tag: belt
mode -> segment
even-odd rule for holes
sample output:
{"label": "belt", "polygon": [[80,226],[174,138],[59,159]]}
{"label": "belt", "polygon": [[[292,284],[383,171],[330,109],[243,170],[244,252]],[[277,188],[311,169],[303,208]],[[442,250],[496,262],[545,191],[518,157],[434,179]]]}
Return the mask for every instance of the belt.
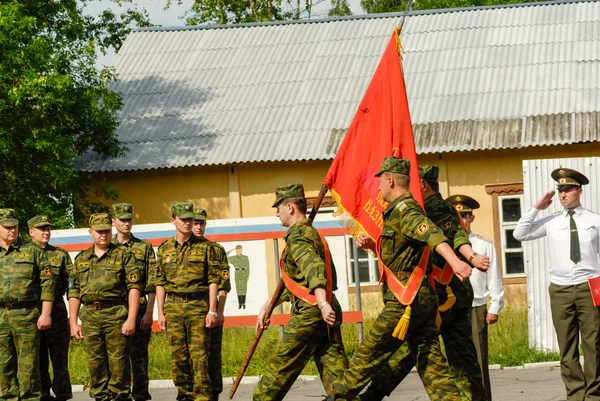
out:
{"label": "belt", "polygon": [[116,306],[126,306],[126,305],[125,301],[121,300],[118,300],[114,301],[101,301],[85,302],[84,305],[89,308],[92,309],[101,310],[99,309],[104,309]]}
{"label": "belt", "polygon": [[235,270],[248,270],[245,268],[235,268]]}
{"label": "belt", "polygon": [[20,309],[25,309],[34,308],[38,306],[39,305],[39,301],[29,301],[27,302],[22,302],[4,303],[0,303],[0,308],[3,309],[7,310]]}
{"label": "belt", "polygon": [[186,302],[193,300],[205,300],[208,298],[208,294],[205,290],[200,292],[186,293],[167,293],[168,297],[168,299],[179,300]]}

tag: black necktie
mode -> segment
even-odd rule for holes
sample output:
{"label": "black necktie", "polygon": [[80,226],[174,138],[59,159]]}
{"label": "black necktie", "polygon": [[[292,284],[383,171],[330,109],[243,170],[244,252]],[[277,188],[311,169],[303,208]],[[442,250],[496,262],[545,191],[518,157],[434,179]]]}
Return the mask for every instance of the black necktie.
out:
{"label": "black necktie", "polygon": [[580,250],[580,246],[577,227],[573,217],[575,213],[573,210],[568,210],[568,214],[570,217],[570,258],[574,263],[578,263],[581,259]]}

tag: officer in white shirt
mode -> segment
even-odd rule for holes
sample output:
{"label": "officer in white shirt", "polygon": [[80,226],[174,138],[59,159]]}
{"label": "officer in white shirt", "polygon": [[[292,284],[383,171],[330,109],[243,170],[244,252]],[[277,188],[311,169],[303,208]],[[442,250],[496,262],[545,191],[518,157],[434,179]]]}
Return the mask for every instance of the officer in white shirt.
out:
{"label": "officer in white shirt", "polygon": [[[474,252],[490,257],[490,266],[486,273],[474,268],[470,279],[474,293],[474,299],[472,305],[471,316],[473,339],[476,347],[477,355],[481,369],[488,401],[492,401],[492,396],[488,365],[488,325],[497,323],[500,311],[504,305],[502,280],[493,243],[489,240],[471,231],[471,225],[476,218],[472,211],[479,208],[480,204],[474,199],[465,195],[452,195],[445,200],[452,204],[461,216],[464,224],[464,229],[468,234]],[[487,297],[490,297],[490,309],[487,308]]]}
{"label": "officer in white shirt", "polygon": [[[536,220],[537,214],[551,205],[555,191],[548,192],[520,219],[514,232],[514,238],[521,241],[535,239],[546,236],[548,240],[548,251],[551,259],[549,292],[553,322],[557,336],[561,355],[561,376],[566,387],[567,401],[600,400],[600,313],[593,303],[587,280],[600,275],[599,251],[600,247],[600,216],[585,209],[581,205],[582,186],[589,183],[589,179],[579,172],[568,168],[557,168],[550,174],[557,183],[558,198],[563,207],[561,211]],[[580,366],[579,339],[580,334],[584,357],[584,368]]]}

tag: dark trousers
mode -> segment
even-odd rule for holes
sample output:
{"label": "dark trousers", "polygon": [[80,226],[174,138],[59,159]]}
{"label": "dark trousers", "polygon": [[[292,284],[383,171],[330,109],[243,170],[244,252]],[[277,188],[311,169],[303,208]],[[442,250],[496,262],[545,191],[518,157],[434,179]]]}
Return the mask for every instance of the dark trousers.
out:
{"label": "dark trousers", "polygon": [[[561,357],[561,376],[566,387],[567,401],[600,400],[600,315],[598,308],[594,306],[587,282],[581,284],[564,286],[551,283],[549,287],[550,302],[553,322],[557,336]],[[580,334],[584,357],[584,367],[582,368],[579,359],[579,338]]]}
{"label": "dark trousers", "polygon": [[141,329],[141,321],[146,311],[147,303],[141,303],[136,318],[136,326],[134,334],[130,336],[130,357],[132,377],[132,396],[136,401],[153,399],[148,390],[149,385],[148,366],[149,361],[148,352],[152,329]]}
{"label": "dark trousers", "polygon": [[475,347],[477,352],[477,356],[481,369],[486,395],[488,401],[492,401],[492,394],[491,387],[488,364],[488,326],[486,321],[487,313],[487,305],[480,305],[482,306],[473,307],[471,311],[472,334]]}
{"label": "dark trousers", "polygon": [[[68,367],[69,359],[70,333],[67,309],[62,297],[56,299],[52,311],[52,327],[44,331],[40,331],[40,374],[42,390],[42,400],[50,399],[50,389],[54,392],[57,400],[67,400],[72,398],[72,389]],[[50,361],[52,365],[53,379],[51,379],[49,370],[50,366]]]}
{"label": "dark trousers", "polygon": [[209,372],[213,395],[215,399],[223,390],[222,365],[222,348],[223,326],[218,326],[213,328],[209,329],[211,343],[209,361]]}

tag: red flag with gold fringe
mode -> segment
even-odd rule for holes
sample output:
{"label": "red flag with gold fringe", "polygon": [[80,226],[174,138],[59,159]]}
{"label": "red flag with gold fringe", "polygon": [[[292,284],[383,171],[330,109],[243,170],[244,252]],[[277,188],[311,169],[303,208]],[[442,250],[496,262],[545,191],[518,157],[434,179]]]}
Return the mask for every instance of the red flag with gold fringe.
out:
{"label": "red flag with gold fringe", "polygon": [[423,198],[420,185],[416,151],[401,61],[400,29],[396,27],[343,141],[324,180],[339,207],[335,214],[342,217],[346,226],[353,232],[363,232],[376,239],[381,232],[383,225],[383,212],[387,204],[381,197],[378,179],[373,175],[378,171],[384,157],[391,156],[406,158],[411,161],[410,190],[416,200],[423,205]]}

